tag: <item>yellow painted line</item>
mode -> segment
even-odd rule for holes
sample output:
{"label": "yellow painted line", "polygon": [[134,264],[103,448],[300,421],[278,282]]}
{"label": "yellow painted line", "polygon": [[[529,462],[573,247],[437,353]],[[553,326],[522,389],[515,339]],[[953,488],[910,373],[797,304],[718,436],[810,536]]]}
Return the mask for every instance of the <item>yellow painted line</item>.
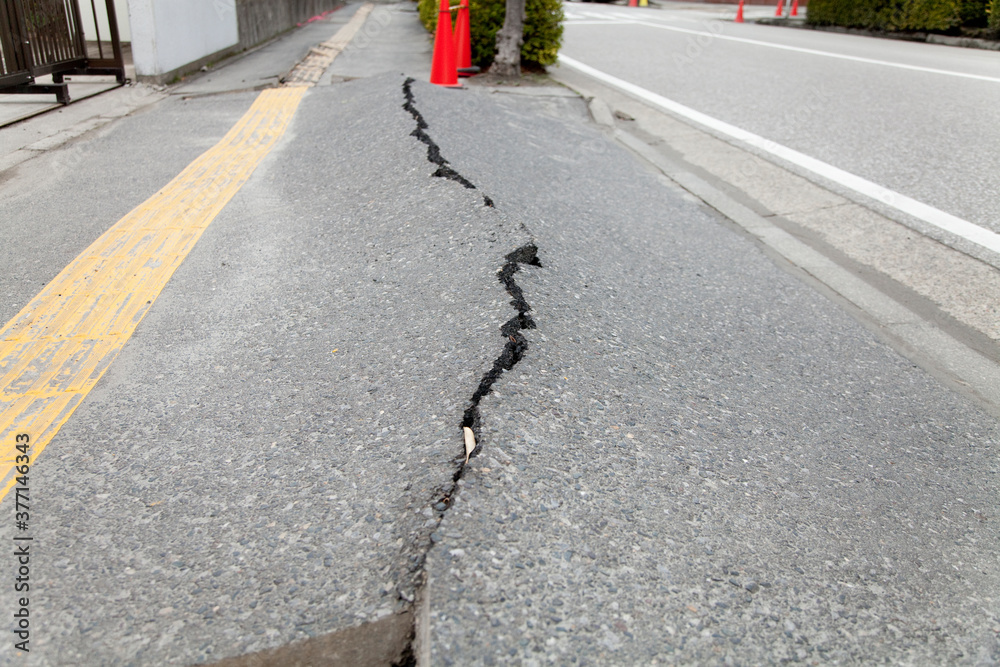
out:
{"label": "yellow painted line", "polygon": [[120,220],[74,260],[0,331],[0,500],[14,486],[15,436],[22,433],[30,435],[29,462],[33,462],[109,367],[152,304],[208,226],[241,187],[287,129],[307,89],[303,85],[263,91],[243,117],[218,144],[198,158],[165,187]]}
{"label": "yellow painted line", "polygon": [[190,252],[206,228],[243,185],[287,129],[305,93],[357,33],[374,6],[367,2],[331,39],[321,45],[319,60],[310,60],[298,79],[281,88],[262,91],[251,107],[218,144],[191,163],[173,181],[110,228],[68,266],[0,330],[0,501],[15,484],[16,435],[30,436],[29,465],[34,461],[103,375],[176,270]]}

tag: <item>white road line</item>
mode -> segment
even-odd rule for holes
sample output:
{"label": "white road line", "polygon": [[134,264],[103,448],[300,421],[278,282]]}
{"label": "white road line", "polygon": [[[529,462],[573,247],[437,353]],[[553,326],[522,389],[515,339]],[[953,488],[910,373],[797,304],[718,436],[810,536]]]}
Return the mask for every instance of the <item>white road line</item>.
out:
{"label": "white road line", "polygon": [[559,62],[654,105],[757,148],[865,196],[869,197],[945,231],[1000,254],[1000,235],[980,226],[896,192],[819,160],[707,115],[633,84],[591,67],[570,57],[560,54]]}
{"label": "white road line", "polygon": [[[648,17],[644,20],[649,20],[667,22],[679,22],[700,24],[710,20],[715,20],[726,19],[731,20],[731,16],[735,17],[735,10],[727,14],[721,14],[717,16],[704,17],[703,19],[695,19],[671,15],[667,15]],[[625,14],[609,12],[604,13],[596,12],[590,12],[591,17],[602,16],[611,16],[621,21],[632,22],[643,19],[637,19],[635,14]]]}
{"label": "white road line", "polygon": [[571,19],[567,18],[563,23],[567,25],[627,25],[619,20],[600,20],[578,19]]}
{"label": "white road line", "polygon": [[632,21],[634,17],[624,18],[611,13],[587,12],[582,12],[582,15],[589,18],[607,20],[610,18],[618,22],[627,23]]}
{"label": "white road line", "polygon": [[[630,18],[625,18],[618,14],[607,13],[604,18],[611,16],[623,23],[627,23],[688,34],[708,36],[717,39],[737,42],[796,52],[857,62],[891,67],[908,70],[1000,83],[1000,78],[954,71],[938,69],[842,54],[831,52],[786,45],[752,39],[735,37],[713,32],[689,29]],[[596,13],[588,13],[589,18],[596,18],[603,15]],[[719,21],[723,19],[706,19],[706,23],[713,20]]]}

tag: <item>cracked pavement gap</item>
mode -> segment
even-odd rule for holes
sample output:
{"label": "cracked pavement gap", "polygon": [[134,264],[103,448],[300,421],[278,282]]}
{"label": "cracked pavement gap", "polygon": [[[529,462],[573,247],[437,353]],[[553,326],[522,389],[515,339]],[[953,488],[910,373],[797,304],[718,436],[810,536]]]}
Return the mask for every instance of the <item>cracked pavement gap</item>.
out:
{"label": "cracked pavement gap", "polygon": [[[543,663],[609,664],[763,662],[781,660],[990,663],[999,657],[993,506],[999,492],[998,424],[885,347],[829,302],[778,268],[714,214],[656,178],[590,126],[582,102],[445,91],[413,82],[438,144],[470,181],[488,185],[504,210],[482,207],[477,193],[428,176],[423,149],[407,137],[413,120],[399,111],[400,76],[389,76],[311,91],[287,137],[205,235],[103,382],[33,471],[42,550],[37,664],[161,664],[212,660],[401,616],[414,596],[422,553],[433,603],[430,633],[435,664]],[[545,319],[543,330],[521,330],[533,351],[481,401],[489,449],[453,478],[468,391],[496,357],[495,335],[511,312],[495,276],[508,251],[536,241],[547,250],[545,271],[521,267],[518,280]],[[3,202],[19,221],[74,213],[102,219],[53,171],[43,187]],[[249,96],[162,106],[177,112],[177,136],[195,113],[239,114]],[[129,117],[79,149],[110,152],[129,127],[140,144],[152,134],[148,119]],[[140,155],[120,150],[114,174],[142,178]],[[442,521],[429,504],[453,482],[453,503]],[[530,237],[517,221],[533,220]]]}
{"label": "cracked pavement gap", "polygon": [[[718,664],[788,660],[831,662],[881,661],[926,664],[990,661],[1000,654],[996,600],[1000,598],[992,547],[1000,537],[986,514],[998,492],[1000,429],[995,419],[897,354],[831,301],[773,263],[754,243],[587,124],[583,103],[462,95],[449,107],[421,104],[442,149],[473,182],[486,183],[507,212],[532,221],[533,238],[546,250],[546,268],[518,278],[545,319],[544,331],[525,331],[533,349],[499,392],[484,398],[482,422],[491,447],[470,463],[439,533],[443,539],[428,556],[431,660],[438,665],[535,664]],[[491,106],[490,122],[473,122]]]}
{"label": "cracked pavement gap", "polygon": [[[401,75],[385,75],[310,90],[284,138],[205,233],[106,375],[32,470],[38,505],[37,538],[47,543],[38,568],[50,574],[32,602],[39,615],[37,665],[86,663],[98,654],[105,664],[199,663],[266,650],[405,612],[414,596],[416,571],[438,520],[430,504],[452,481],[469,393],[496,356],[496,330],[510,318],[509,300],[495,274],[508,252],[531,241],[518,222],[494,208],[482,206],[479,193],[427,175],[425,151],[410,136],[413,118],[400,108]],[[43,189],[4,203],[15,220],[69,208],[71,192],[57,186],[72,173],[54,174]],[[155,136],[155,113],[122,119],[85,146],[90,154],[118,146],[123,135]],[[253,95],[169,102],[181,126],[185,115],[250,104]],[[141,175],[143,154],[120,154],[121,170]],[[443,94],[424,84],[413,84],[423,100]]]}
{"label": "cracked pavement gap", "polygon": [[[475,185],[456,171],[442,155],[439,147],[426,131],[429,127],[416,106],[412,86],[416,79],[408,78],[403,83],[403,90],[406,101],[403,106],[413,117],[416,122],[416,127],[411,134],[427,146],[427,160],[438,167],[432,176],[449,179],[456,182],[468,189],[476,189]],[[494,207],[492,199],[484,194],[483,199],[484,206]]]}
{"label": "cracked pavement gap", "polygon": [[[537,328],[529,312],[532,310],[514,276],[522,264],[541,268],[537,246],[532,242],[520,246],[506,255],[504,263],[497,273],[498,279],[512,299],[510,303],[516,310],[516,315],[499,327],[505,345],[489,370],[484,373],[463,415],[460,427],[471,429],[476,437],[476,446],[464,460],[459,455],[450,486],[442,490],[433,503],[439,525],[454,502],[464,473],[469,465],[469,461],[483,450],[484,440],[480,431],[480,402],[491,393],[494,385],[506,372],[510,372],[523,358],[528,348],[528,342],[521,331]],[[417,126],[411,135],[427,146],[427,160],[439,167],[431,176],[449,179],[468,189],[477,189],[475,185],[455,170],[443,156],[438,145],[428,132],[429,126],[417,106],[412,87],[415,81],[408,77],[402,85],[405,101],[403,108],[413,116]],[[427,578],[425,568],[426,558],[440,538],[436,531],[431,533],[427,552],[414,563],[417,574],[416,581],[424,584]],[[427,592],[420,585],[413,596],[423,601],[428,601]],[[416,618],[413,640],[417,641],[416,626],[426,622],[427,618]],[[493,200],[484,195],[484,206],[495,208]],[[424,649],[411,642],[410,649],[413,655]],[[520,229],[527,231],[526,226],[521,222]]]}
{"label": "cracked pavement gap", "polygon": [[[478,439],[480,423],[479,406],[481,400],[490,393],[495,382],[499,380],[505,371],[510,371],[522,359],[528,348],[528,342],[521,332],[530,329],[537,328],[533,318],[528,314],[532,309],[524,297],[523,291],[514,280],[514,274],[520,270],[520,264],[543,267],[537,256],[538,248],[533,244],[527,244],[517,249],[506,256],[507,261],[498,273],[499,280],[513,298],[511,304],[517,311],[517,315],[506,322],[500,329],[505,344],[503,350],[494,362],[492,368],[484,375],[471,399],[471,403],[463,415],[462,426],[473,429]],[[481,447],[481,439],[470,456],[478,454]]]}

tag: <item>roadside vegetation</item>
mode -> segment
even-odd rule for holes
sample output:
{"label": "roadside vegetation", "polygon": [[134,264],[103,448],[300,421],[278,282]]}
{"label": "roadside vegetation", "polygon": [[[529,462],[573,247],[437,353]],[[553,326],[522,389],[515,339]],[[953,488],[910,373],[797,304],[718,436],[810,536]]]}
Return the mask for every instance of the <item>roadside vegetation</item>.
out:
{"label": "roadside vegetation", "polygon": [[996,39],[1000,37],[1000,0],[809,0],[807,23],[820,26],[828,25],[891,32],[923,32]]}
{"label": "roadside vegetation", "polygon": [[[562,39],[564,14],[560,0],[526,0],[521,58],[522,65],[528,69],[539,69],[555,63]],[[497,51],[497,33],[503,25],[506,5],[505,0],[469,0],[472,64],[485,68],[492,64]],[[437,23],[439,0],[419,0],[418,4],[421,21],[428,31],[433,33]],[[458,12],[453,12],[453,25]]]}

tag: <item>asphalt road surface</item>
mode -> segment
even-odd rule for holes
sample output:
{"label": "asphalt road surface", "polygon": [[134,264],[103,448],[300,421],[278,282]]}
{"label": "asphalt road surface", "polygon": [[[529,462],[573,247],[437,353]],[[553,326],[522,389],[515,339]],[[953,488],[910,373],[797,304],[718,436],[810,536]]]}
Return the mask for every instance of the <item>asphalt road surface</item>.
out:
{"label": "asphalt road surface", "polygon": [[575,3],[567,6],[567,23],[562,54],[711,116],[993,231],[1000,232],[1000,203],[987,193],[1000,191],[1000,58],[999,52],[733,22],[731,9],[698,7],[689,5],[651,9]]}
{"label": "asphalt road surface", "polygon": [[520,281],[539,327],[526,333],[532,344],[525,359],[482,405],[488,442],[441,527],[441,544],[429,554],[435,654],[443,664],[463,664],[483,652],[514,664],[768,663],[789,660],[829,662],[966,663],[998,660],[996,530],[991,515],[998,481],[997,424],[880,343],[831,303],[785,273],[715,215],[664,184],[624,153],[559,115],[537,117],[507,102],[506,123],[473,124],[460,120],[486,117],[482,100],[467,95],[456,114],[433,95],[423,104],[445,154],[499,203],[525,220],[537,244],[543,268],[531,268]]}
{"label": "asphalt road surface", "polygon": [[[351,73],[305,92],[287,132],[202,236],[93,391],[32,466],[32,652],[17,657],[9,644],[0,649],[4,664],[162,665],[203,663],[277,647],[412,612],[419,618],[415,652],[434,665],[832,663],[992,664],[1000,660],[1000,580],[996,566],[1000,423],[883,344],[835,304],[780,267],[712,210],[650,170],[592,124],[583,101],[558,88],[446,90],[390,72],[367,76],[349,59]],[[176,96],[26,163],[0,183],[4,256],[18,268],[0,275],[6,318],[101,233],[218,140],[257,99],[219,80],[220,95]],[[414,44],[415,14],[397,5],[365,48]],[[466,466],[462,429],[478,396],[478,451]],[[8,496],[0,536],[8,545],[17,532]],[[4,584],[0,613],[17,610],[13,586]]]}

